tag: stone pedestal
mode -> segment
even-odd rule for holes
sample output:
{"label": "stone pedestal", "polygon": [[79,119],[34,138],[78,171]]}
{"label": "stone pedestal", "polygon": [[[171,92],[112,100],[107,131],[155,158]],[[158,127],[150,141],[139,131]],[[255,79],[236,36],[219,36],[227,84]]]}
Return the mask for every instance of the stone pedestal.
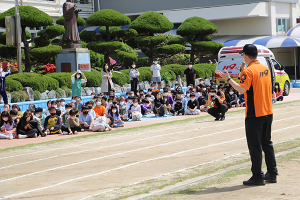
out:
{"label": "stone pedestal", "polygon": [[56,56],[56,66],[57,72],[71,72],[79,70],[82,71],[91,71],[90,56],[90,51],[86,48],[66,48],[61,51],[61,53]]}

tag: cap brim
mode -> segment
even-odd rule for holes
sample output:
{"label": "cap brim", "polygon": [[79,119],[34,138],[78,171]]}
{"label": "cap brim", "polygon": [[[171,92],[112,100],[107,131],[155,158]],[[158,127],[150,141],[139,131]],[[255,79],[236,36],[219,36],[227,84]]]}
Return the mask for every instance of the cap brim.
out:
{"label": "cap brim", "polygon": [[244,53],[242,49],[239,53],[239,54],[243,54]]}

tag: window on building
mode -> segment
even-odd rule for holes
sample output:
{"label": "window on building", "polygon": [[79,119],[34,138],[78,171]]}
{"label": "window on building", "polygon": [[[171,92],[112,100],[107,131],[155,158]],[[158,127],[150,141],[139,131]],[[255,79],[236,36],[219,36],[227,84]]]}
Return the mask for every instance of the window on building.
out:
{"label": "window on building", "polygon": [[288,31],[290,28],[290,19],[286,18],[277,18],[277,33],[284,33],[288,32]]}

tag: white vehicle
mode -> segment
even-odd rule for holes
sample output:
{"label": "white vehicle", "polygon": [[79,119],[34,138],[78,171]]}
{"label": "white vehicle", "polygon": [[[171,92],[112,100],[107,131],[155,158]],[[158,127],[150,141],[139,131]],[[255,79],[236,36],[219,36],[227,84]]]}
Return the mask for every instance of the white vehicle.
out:
{"label": "white vehicle", "polygon": [[[230,73],[232,78],[237,82],[240,82],[239,78],[240,70],[241,63],[245,61],[239,52],[243,49],[244,46],[234,46],[232,47],[225,47],[220,50],[218,54],[218,62],[215,73],[215,80],[218,85],[220,81],[223,80],[218,74],[216,74],[217,70],[224,72],[225,69]],[[259,45],[255,45],[258,51],[258,55],[257,60],[262,64],[268,66],[271,72],[272,76],[272,83],[274,87],[275,82],[278,82],[283,91],[283,93],[285,96],[289,95],[290,87],[290,80],[288,74],[284,71],[285,67],[281,65],[275,60],[275,56],[271,50],[264,46]]]}

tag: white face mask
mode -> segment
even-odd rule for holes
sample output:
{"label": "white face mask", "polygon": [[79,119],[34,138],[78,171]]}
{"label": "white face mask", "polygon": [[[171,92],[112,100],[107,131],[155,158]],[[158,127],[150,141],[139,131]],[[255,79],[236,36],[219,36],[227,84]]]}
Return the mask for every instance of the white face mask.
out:
{"label": "white face mask", "polygon": [[196,99],[194,98],[189,99],[192,101],[193,101]]}
{"label": "white face mask", "polygon": [[65,104],[65,102],[61,102],[61,105],[64,106]]}
{"label": "white face mask", "polygon": [[17,119],[17,116],[11,118],[14,120]]}
{"label": "white face mask", "polygon": [[68,112],[72,109],[66,109],[66,112]]}
{"label": "white face mask", "polygon": [[190,97],[190,94],[187,94],[187,97]]}
{"label": "white face mask", "polygon": [[36,118],[37,116],[39,119],[40,115],[41,114],[36,114]]}
{"label": "white face mask", "polygon": [[124,105],[124,102],[120,102],[120,105]]}
{"label": "white face mask", "polygon": [[191,69],[192,67],[192,65],[187,66]]}
{"label": "white face mask", "polygon": [[77,101],[75,100],[71,100],[72,103],[75,103]]}
{"label": "white face mask", "polygon": [[193,89],[194,93],[196,90],[197,89]]}
{"label": "white face mask", "polygon": [[116,113],[116,110],[112,110],[112,113]]}
{"label": "white face mask", "polygon": [[203,91],[206,91],[206,88],[203,88]]}
{"label": "white face mask", "polygon": [[234,92],[229,92],[230,95],[234,94]]}
{"label": "white face mask", "polygon": [[204,81],[200,81],[200,84],[204,84]]}
{"label": "white face mask", "polygon": [[134,102],[131,100],[127,101],[131,104]]}
{"label": "white face mask", "polygon": [[80,75],[76,75],[77,79],[81,78],[80,77]]}
{"label": "white face mask", "polygon": [[96,105],[101,105],[101,102],[96,102]]}
{"label": "white face mask", "polygon": [[53,105],[53,107],[57,108],[57,105]]}
{"label": "white face mask", "polygon": [[108,69],[108,66],[106,64],[105,69]]}
{"label": "white face mask", "polygon": [[149,95],[153,94],[151,93],[153,92],[148,92]]}
{"label": "white face mask", "polygon": [[137,65],[132,65],[132,68],[135,68],[136,66]]}
{"label": "white face mask", "polygon": [[91,96],[93,99],[95,95],[91,95]]}
{"label": "white face mask", "polygon": [[137,103],[133,103],[134,106],[137,106],[139,104]]}
{"label": "white face mask", "polygon": [[147,100],[150,101],[152,99],[148,97]]}
{"label": "white face mask", "polygon": [[8,118],[6,117],[1,119],[4,119],[2,120],[6,122],[7,120],[8,122]]}
{"label": "white face mask", "polygon": [[158,64],[158,61],[154,61],[154,64]]}

